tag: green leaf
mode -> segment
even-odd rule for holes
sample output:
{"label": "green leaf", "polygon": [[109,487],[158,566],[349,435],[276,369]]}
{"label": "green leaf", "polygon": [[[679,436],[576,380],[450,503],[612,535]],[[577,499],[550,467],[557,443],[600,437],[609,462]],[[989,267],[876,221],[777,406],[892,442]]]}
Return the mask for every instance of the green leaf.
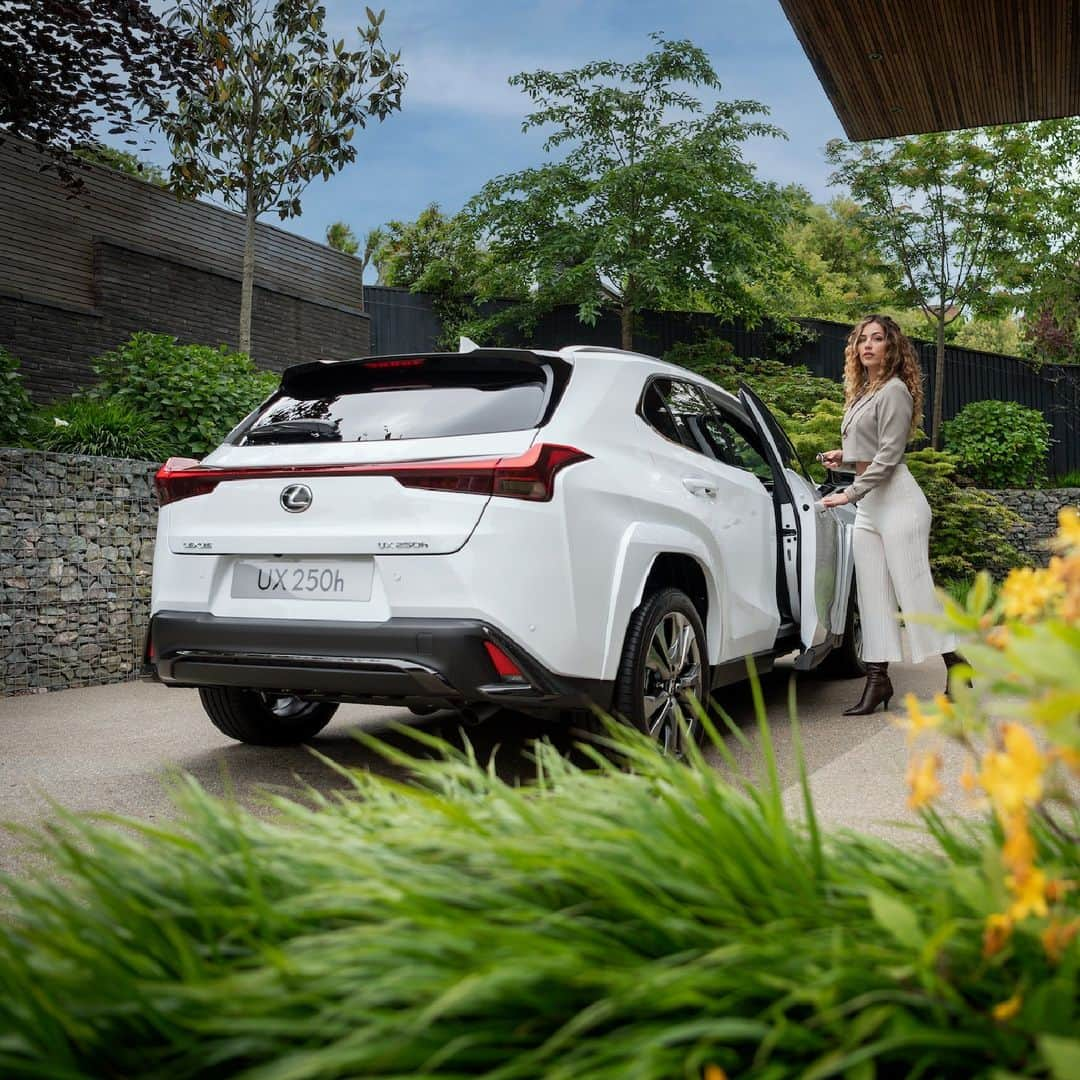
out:
{"label": "green leaf", "polygon": [[1051,1035],[1044,1035],[1038,1039],[1039,1050],[1050,1069],[1053,1080],[1076,1080],[1080,1075],[1080,1040]]}
{"label": "green leaf", "polygon": [[885,930],[899,943],[914,949],[919,949],[923,944],[925,936],[922,931],[915,911],[897,897],[877,890],[872,890],[868,897],[872,914],[876,923]]}

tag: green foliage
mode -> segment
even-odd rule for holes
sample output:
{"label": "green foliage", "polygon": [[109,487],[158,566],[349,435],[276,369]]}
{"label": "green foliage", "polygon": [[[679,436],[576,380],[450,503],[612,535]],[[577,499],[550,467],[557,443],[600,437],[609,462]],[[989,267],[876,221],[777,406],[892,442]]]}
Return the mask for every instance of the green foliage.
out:
{"label": "green foliage", "polygon": [[224,346],[180,345],[169,335],[139,333],[115,351],[96,358],[92,367],[100,381],[90,394],[97,399],[112,399],[158,424],[170,454],[200,457],[218,445],[231,429],[278,386],[279,376],[258,370],[246,355],[230,352]]}
{"label": "green foliage", "polygon": [[163,428],[132,408],[121,399],[74,398],[43,410],[34,421],[34,444],[41,449],[52,452],[89,455],[159,462],[169,456],[170,444]]}
{"label": "green foliage", "polygon": [[521,73],[510,80],[528,94],[536,108],[524,121],[523,129],[548,128],[544,151],[567,148],[564,158],[490,181],[466,208],[488,239],[495,262],[522,271],[535,289],[528,304],[511,313],[511,318],[562,304],[576,304],[582,322],[593,323],[605,306],[621,312],[623,347],[630,347],[634,314],[648,307],[677,307],[694,297],[722,316],[763,315],[763,298],[749,289],[750,280],[766,280],[786,258],[781,235],[792,208],[778,186],[760,181],[741,153],[747,138],[781,136],[777,127],[752,118],[767,111],[755,101],[718,102],[709,110],[690,90],[700,87],[712,98],[722,87],[705,53],[689,41],[669,41],[654,33],[655,51],[635,62],[595,61],[573,71]]}
{"label": "green foliage", "polygon": [[1067,473],[1062,474],[1053,478],[1049,486],[1061,488],[1080,488],[1080,470],[1073,470]]}
{"label": "green foliage", "polygon": [[1035,486],[1045,477],[1049,450],[1050,427],[1040,411],[1027,408],[1016,402],[984,400],[969,403],[951,420],[945,423],[943,430],[947,447],[957,458],[961,472],[977,485],[992,488]]}
{"label": "green foliage", "polygon": [[927,448],[907,454],[906,463],[928,499],[933,516],[930,540],[930,563],[935,580],[962,578],[970,580],[977,572],[985,570],[998,577],[1027,561],[1008,540],[1011,530],[1021,524],[1020,518],[984,491],[956,485],[957,459],[952,455]]}
{"label": "green foliage", "polygon": [[399,54],[386,51],[381,34],[384,13],[367,9],[367,27],[358,27],[359,49],[350,49],[328,35],[325,5],[316,0],[187,0],[171,9],[170,25],[189,37],[206,76],[199,88],[179,95],[176,111],[160,122],[173,154],[170,183],[179,196],[190,198],[214,192],[248,217],[239,339],[241,351],[249,352],[255,216],[272,209],[283,219],[301,214],[300,194],[315,177],[329,178],[356,159],[355,134],[371,117],[381,121],[399,108],[405,76],[399,65]]}
{"label": "green foliage", "polygon": [[490,333],[478,299],[484,296],[524,300],[529,291],[520,266],[496,260],[482,245],[475,220],[464,214],[447,217],[434,202],[412,222],[391,220],[380,230],[372,256],[380,284],[406,288],[431,295],[434,309],[442,324],[441,347],[457,350],[459,337],[463,334],[480,341]]}
{"label": "green foliage", "polygon": [[330,224],[326,230],[326,243],[332,248],[347,255],[356,256],[359,250],[359,243],[351,227],[346,223],[339,221]]}
{"label": "green foliage", "polygon": [[[443,756],[432,762],[386,751],[419,779],[414,785],[356,771],[352,797],[276,800],[274,821],[212,798],[189,779],[179,788],[175,819],[118,828],[68,814],[40,843],[50,862],[37,878],[8,882],[13,894],[0,933],[0,1069],[6,1076],[265,1077],[405,1076],[667,1080],[708,1075],[710,1064],[732,1076],[986,1076],[994,1070],[1043,1076],[1052,1057],[1072,1052],[1075,1035],[1077,942],[1056,968],[1022,926],[1005,954],[982,960],[983,924],[998,899],[978,874],[989,823],[946,838],[947,856],[844,833],[827,837],[784,820],[779,782],[751,789],[733,785],[698,756],[690,768],[663,755],[641,735],[624,730],[615,735],[630,767],[583,771],[538,745],[539,784],[526,790],[422,732],[415,737]],[[1037,827],[1034,840],[1040,857],[1080,874],[1080,849]],[[1032,988],[1019,1015],[1004,1025],[990,1012],[1018,978]],[[1065,902],[1073,915],[1080,909],[1075,891]]]}
{"label": "green foliage", "polygon": [[1021,338],[1021,325],[1017,319],[1010,314],[999,318],[981,318],[966,320],[958,324],[950,342],[955,345],[1003,355],[1024,356],[1027,350]]}
{"label": "green foliage", "polygon": [[809,417],[820,402],[826,401],[843,404],[843,389],[833,380],[815,376],[804,365],[791,365],[778,360],[734,357],[730,343],[717,337],[696,343],[678,343],[668,350],[663,359],[701,374],[734,394],[743,381],[759,395],[770,409],[778,409],[787,415],[800,418]]}
{"label": "green foliage", "polygon": [[827,148],[827,158],[837,168],[830,181],[847,187],[864,212],[859,220],[882,252],[895,264],[898,272],[892,283],[902,304],[923,310],[935,326],[938,343],[931,436],[934,446],[940,446],[945,326],[967,311],[985,315],[1004,314],[1015,303],[1007,287],[1018,288],[1029,271],[1025,260],[1050,208],[1071,203],[1074,217],[1078,191],[1074,165],[1080,144],[1080,122],[1069,120],[922,135],[904,139],[855,144],[834,140]]}
{"label": "green foliage", "polygon": [[92,164],[102,165],[150,183],[159,187],[167,187],[167,179],[163,170],[155,164],[142,161],[133,153],[100,143],[93,143],[80,148],[76,152],[77,157]]}
{"label": "green foliage", "polygon": [[18,359],[0,345],[0,446],[20,446],[28,435],[33,406],[23,385]]}
{"label": "green foliage", "polygon": [[891,276],[875,242],[861,223],[859,205],[847,198],[837,198],[824,205],[813,203],[805,189],[795,186],[787,189],[786,194],[792,203],[795,217],[785,230],[784,239],[791,253],[791,263],[779,272],[769,286],[755,285],[771,315],[854,322],[869,311],[881,311],[897,303],[895,293],[888,283]]}

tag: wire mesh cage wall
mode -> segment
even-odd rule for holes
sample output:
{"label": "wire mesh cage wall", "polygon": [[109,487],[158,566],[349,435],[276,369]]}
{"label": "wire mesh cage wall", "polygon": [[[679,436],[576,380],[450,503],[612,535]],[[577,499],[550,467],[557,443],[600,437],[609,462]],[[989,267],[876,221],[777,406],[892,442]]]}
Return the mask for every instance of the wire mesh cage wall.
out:
{"label": "wire mesh cage wall", "polygon": [[138,673],[149,608],[156,507],[152,484],[154,464],[114,459],[0,449],[0,695],[122,681]]}

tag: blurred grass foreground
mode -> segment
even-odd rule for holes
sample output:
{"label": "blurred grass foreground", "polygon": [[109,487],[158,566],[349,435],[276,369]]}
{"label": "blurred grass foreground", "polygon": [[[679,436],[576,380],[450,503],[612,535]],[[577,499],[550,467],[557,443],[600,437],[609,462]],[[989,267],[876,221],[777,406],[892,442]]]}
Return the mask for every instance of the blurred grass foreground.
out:
{"label": "blurred grass foreground", "polygon": [[[418,755],[382,748],[414,774],[408,784],[358,771],[347,795],[278,799],[272,821],[210,796],[190,780],[178,784],[176,822],[164,825],[63,815],[32,840],[49,860],[34,876],[5,878],[0,908],[0,1077],[308,1080],[349,1077],[721,1080],[725,1078],[1080,1077],[1078,978],[1080,962],[1080,817],[1070,779],[1080,768],[1080,514],[1063,518],[1055,563],[1040,577],[1011,578],[993,602],[987,580],[948,615],[965,639],[974,687],[954,684],[954,698],[910,707],[907,723],[914,748],[910,795],[936,845],[912,851],[850,833],[824,834],[817,828],[804,772],[804,822],[787,821],[761,704],[766,781],[756,787],[734,786],[692,749],[686,763],[667,758],[643,737],[614,725],[587,769],[538,744],[536,784],[514,787],[472,756],[417,730]],[[971,792],[987,809],[969,821],[948,821],[933,809],[940,782],[927,736],[961,739],[972,750]],[[705,717],[708,733],[721,754],[725,745]]]}

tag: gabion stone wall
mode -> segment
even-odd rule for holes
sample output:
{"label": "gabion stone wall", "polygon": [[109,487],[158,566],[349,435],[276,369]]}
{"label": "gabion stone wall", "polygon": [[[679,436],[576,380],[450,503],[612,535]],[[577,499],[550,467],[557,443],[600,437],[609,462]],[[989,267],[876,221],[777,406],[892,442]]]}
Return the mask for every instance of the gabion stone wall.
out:
{"label": "gabion stone wall", "polygon": [[1047,548],[1047,540],[1057,532],[1059,510],[1066,507],[1080,507],[1080,488],[1059,488],[1042,490],[1016,489],[994,489],[987,492],[1019,516],[1024,523],[1011,532],[1009,539],[1020,552],[1029,556],[1036,565],[1047,566],[1051,554]]}
{"label": "gabion stone wall", "polygon": [[116,682],[138,673],[149,608],[156,510],[152,481],[156,465],[134,461],[0,449],[0,695]]}

